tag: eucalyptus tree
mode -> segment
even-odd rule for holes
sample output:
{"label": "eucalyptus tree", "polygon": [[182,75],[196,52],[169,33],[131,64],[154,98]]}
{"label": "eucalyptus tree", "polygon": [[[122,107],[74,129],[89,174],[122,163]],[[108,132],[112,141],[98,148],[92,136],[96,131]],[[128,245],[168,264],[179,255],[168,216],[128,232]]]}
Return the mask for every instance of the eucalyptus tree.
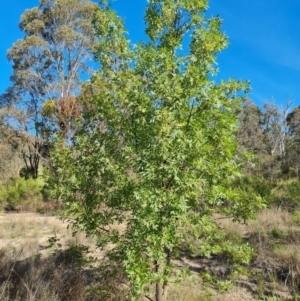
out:
{"label": "eucalyptus tree", "polygon": [[5,183],[11,177],[15,176],[19,169],[21,164],[21,160],[18,155],[19,150],[21,143],[21,138],[19,134],[10,126],[9,126],[5,120],[7,116],[7,109],[0,109],[0,185]]}
{"label": "eucalyptus tree", "polygon": [[[267,151],[266,153],[265,138],[262,126],[262,115],[263,113],[258,106],[255,105],[251,100],[247,99],[244,103],[241,111],[238,117],[238,127],[237,136],[238,150],[240,155],[243,159],[244,170],[247,175],[252,175],[262,168],[262,162],[267,155],[268,157]],[[249,154],[251,159],[249,161]]]}
{"label": "eucalyptus tree", "polygon": [[253,153],[258,154],[265,151],[264,141],[264,137],[262,123],[262,119],[263,113],[258,106],[255,105],[251,100],[247,99],[244,104],[241,112],[238,117],[239,125],[237,135],[238,143],[241,150],[245,150],[255,152]]}
{"label": "eucalyptus tree", "polygon": [[284,157],[286,150],[286,141],[288,130],[287,117],[290,112],[291,106],[291,101],[288,101],[283,110],[277,105],[271,102],[264,103],[263,108],[262,122],[265,135],[265,141],[268,151],[270,155],[275,156]]}
{"label": "eucalyptus tree", "polygon": [[262,126],[264,137],[264,142],[265,152],[261,159],[263,167],[262,171],[265,177],[273,180],[281,175],[282,171],[282,167],[286,164],[285,163],[287,152],[287,146],[289,138],[288,135],[289,129],[287,119],[289,113],[291,108],[291,101],[287,101],[286,105],[282,108],[272,102],[268,102],[264,103],[263,107],[262,116]]}
{"label": "eucalyptus tree", "polygon": [[293,171],[294,171],[298,179],[299,178],[300,162],[300,106],[296,106],[288,115],[286,120],[289,128],[288,137],[287,151],[286,162],[286,166],[285,166],[288,172]]}
{"label": "eucalyptus tree", "polygon": [[[66,138],[71,128],[72,119],[80,115],[80,106],[76,101],[76,95],[78,95],[83,77],[87,77],[91,73],[90,63],[96,43],[92,21],[93,15],[97,5],[90,0],[41,0],[39,6],[25,11],[21,17],[20,28],[24,34],[23,38],[16,41],[8,52],[8,59],[13,63],[13,74],[11,78],[12,85],[1,98],[2,102],[6,105],[11,105],[22,110],[27,117],[26,124],[21,128],[37,137],[34,143],[31,143],[30,152],[36,158],[40,156],[39,148],[41,143],[55,131],[60,131]],[[34,165],[30,167],[35,170],[39,167]]]}
{"label": "eucalyptus tree", "polygon": [[[97,11],[94,22],[99,43],[95,54],[101,66],[84,92],[92,97],[92,108],[78,120],[77,129],[70,147],[57,146],[53,154],[54,191],[65,206],[65,217],[72,217],[75,229],[80,229],[98,237],[99,246],[104,248],[108,243],[114,247],[107,252],[111,258],[121,263],[128,277],[132,299],[143,293],[150,300],[165,301],[170,277],[175,281],[180,278],[179,267],[174,268],[173,261],[183,248],[197,249],[197,255],[208,257],[214,254],[225,253],[232,262],[245,263],[249,261],[251,250],[247,245],[240,246],[225,240],[223,232],[214,218],[216,214],[231,217],[234,221],[247,220],[261,204],[260,198],[246,198],[238,188],[233,187],[232,180],[239,176],[239,166],[236,162],[237,148],[236,144],[237,118],[249,84],[232,79],[216,83],[213,79],[217,72],[215,62],[217,54],[227,46],[227,37],[220,31],[221,21],[217,16],[207,20],[205,16],[209,1],[201,0],[149,0],[145,16],[146,32],[150,41],[131,46],[126,36],[122,20],[106,5],[102,3]],[[124,232],[118,232],[114,226],[119,222],[127,226]]]}

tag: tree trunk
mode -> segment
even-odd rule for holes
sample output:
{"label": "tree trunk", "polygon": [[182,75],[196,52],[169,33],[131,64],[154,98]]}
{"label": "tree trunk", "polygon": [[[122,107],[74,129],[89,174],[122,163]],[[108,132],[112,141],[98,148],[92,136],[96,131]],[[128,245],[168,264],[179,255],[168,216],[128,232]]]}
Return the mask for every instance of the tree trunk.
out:
{"label": "tree trunk", "polygon": [[[155,301],[166,301],[167,299],[168,283],[166,282],[162,283],[158,282],[155,286]],[[169,249],[168,251],[166,261],[164,264],[160,263],[158,262],[160,261],[155,261],[155,270],[157,273],[161,272],[165,272],[166,265],[167,266],[168,266],[170,258],[169,253]]]}
{"label": "tree trunk", "polygon": [[167,295],[168,285],[166,284],[157,283],[156,285],[155,300],[156,301],[166,301],[167,299]]}
{"label": "tree trunk", "polygon": [[156,290],[155,301],[164,301],[163,286],[161,283],[157,283],[156,286]]}

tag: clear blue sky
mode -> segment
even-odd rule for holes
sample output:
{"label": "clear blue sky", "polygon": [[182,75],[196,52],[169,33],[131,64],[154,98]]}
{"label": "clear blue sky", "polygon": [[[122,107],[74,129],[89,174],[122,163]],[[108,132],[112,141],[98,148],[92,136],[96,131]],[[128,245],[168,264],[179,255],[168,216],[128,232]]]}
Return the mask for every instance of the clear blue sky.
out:
{"label": "clear blue sky", "polygon": [[[230,77],[241,79],[250,80],[252,89],[249,97],[259,105],[266,101],[273,99],[280,105],[284,105],[287,99],[293,99],[293,106],[300,105],[300,0],[290,0],[210,0],[208,16],[218,15],[224,20],[223,29],[229,37],[230,46],[218,56],[218,62],[220,70],[219,78],[226,79]],[[23,36],[18,27],[20,16],[24,10],[38,5],[38,0],[10,0],[1,2],[0,9],[0,93],[4,92],[9,83],[9,77],[11,73],[11,66],[6,58],[7,49],[11,47],[12,43]],[[147,0],[118,0],[112,4],[120,15],[125,18],[130,38],[134,43],[144,38],[144,30],[143,15]]]}

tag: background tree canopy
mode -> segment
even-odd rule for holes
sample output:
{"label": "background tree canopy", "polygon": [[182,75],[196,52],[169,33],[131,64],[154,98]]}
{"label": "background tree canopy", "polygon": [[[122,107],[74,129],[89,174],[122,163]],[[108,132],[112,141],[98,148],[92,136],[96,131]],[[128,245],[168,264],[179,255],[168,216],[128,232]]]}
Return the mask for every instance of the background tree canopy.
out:
{"label": "background tree canopy", "polygon": [[36,137],[35,139],[31,138],[26,140],[26,145],[23,152],[26,165],[34,178],[37,177],[40,159],[43,158],[43,152],[45,148],[45,142],[51,138],[53,133],[58,131],[67,138],[72,128],[72,120],[80,115],[80,106],[75,99],[80,90],[82,78],[91,74],[90,62],[95,48],[95,37],[92,22],[93,15],[97,5],[91,1],[85,0],[41,0],[39,6],[25,11],[21,17],[20,28],[24,33],[24,38],[16,41],[8,52],[8,58],[13,64],[13,74],[11,78],[12,85],[0,98],[0,106],[13,107],[11,112],[15,119],[14,126],[18,125],[20,131]]}

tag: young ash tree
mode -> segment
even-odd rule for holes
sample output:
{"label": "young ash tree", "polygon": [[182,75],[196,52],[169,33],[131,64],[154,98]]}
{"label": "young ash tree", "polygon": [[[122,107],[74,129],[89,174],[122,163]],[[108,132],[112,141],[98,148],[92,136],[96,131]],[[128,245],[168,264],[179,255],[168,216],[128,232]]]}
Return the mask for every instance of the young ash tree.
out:
{"label": "young ash tree", "polygon": [[[85,95],[91,95],[92,109],[80,118],[72,146],[63,148],[59,145],[53,154],[53,171],[57,196],[65,203],[65,217],[72,217],[73,226],[98,237],[99,246],[103,248],[108,244],[115,246],[107,254],[120,263],[128,277],[132,299],[144,293],[149,300],[161,301],[167,299],[167,291],[170,281],[177,281],[181,278],[180,268],[174,265],[174,259],[186,248],[197,249],[197,254],[208,257],[214,254],[226,254],[229,260],[236,263],[248,263],[251,249],[246,245],[235,245],[224,239],[222,230],[214,218],[216,214],[229,217],[236,221],[249,219],[261,204],[261,199],[248,199],[239,189],[232,187],[232,180],[239,176],[239,167],[235,158],[237,152],[236,141],[237,119],[243,100],[243,93],[248,91],[248,83],[232,80],[216,83],[213,79],[217,72],[215,60],[218,53],[227,46],[227,37],[220,31],[221,21],[217,16],[208,20],[204,17],[208,6],[207,0],[150,0],[145,15],[146,31],[150,41],[131,46],[126,37],[122,21],[106,4],[101,4],[96,14],[94,23],[99,40],[96,56],[101,67],[93,77]],[[114,226],[118,223],[124,223],[126,230],[119,233]]]}
{"label": "young ash tree", "polygon": [[[24,34],[23,38],[16,41],[8,52],[8,59],[13,63],[13,74],[10,79],[12,84],[0,98],[0,106],[11,107],[14,111],[19,110],[23,118],[21,123],[16,115],[14,125],[19,124],[19,132],[27,132],[27,141],[22,154],[26,165],[34,178],[37,177],[39,163],[46,145],[45,141],[50,138],[54,132],[59,132],[67,138],[72,128],[72,120],[80,114],[80,106],[76,101],[76,97],[79,93],[83,76],[87,77],[91,71],[89,64],[92,59],[96,44],[94,30],[92,23],[93,15],[97,6],[94,2],[87,0],[40,0],[39,6],[27,10],[22,14],[19,26]],[[33,135],[37,138],[28,137]]]}

